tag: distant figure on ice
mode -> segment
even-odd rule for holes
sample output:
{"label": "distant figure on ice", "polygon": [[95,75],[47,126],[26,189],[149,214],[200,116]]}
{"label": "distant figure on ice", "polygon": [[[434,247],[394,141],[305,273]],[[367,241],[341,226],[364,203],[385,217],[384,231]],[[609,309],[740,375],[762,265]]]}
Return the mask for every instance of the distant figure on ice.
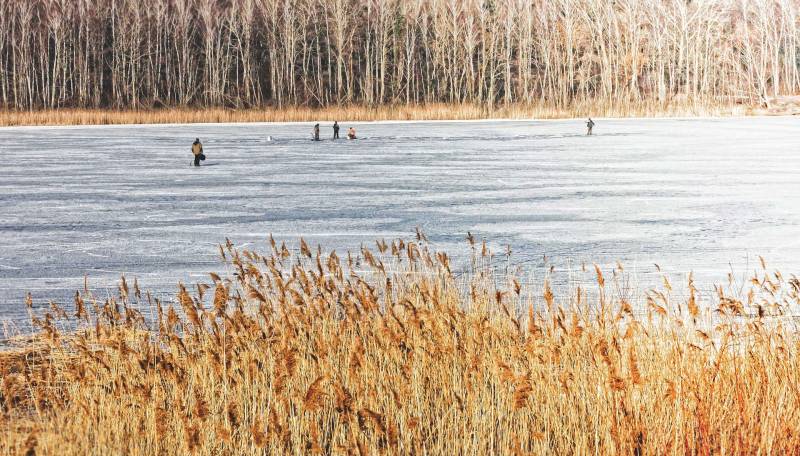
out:
{"label": "distant figure on ice", "polygon": [[315,141],[319,141],[320,139],[320,128],[318,123],[314,126],[313,131],[313,138]]}
{"label": "distant figure on ice", "polygon": [[270,134],[268,137],[267,135],[267,140],[268,142],[272,142],[273,140],[273,138]]}
{"label": "distant figure on ice", "polygon": [[333,127],[333,139],[339,139],[339,132],[340,128],[337,120],[334,124]]}
{"label": "distant figure on ice", "polygon": [[202,144],[198,138],[196,138],[192,145],[191,149],[194,156],[194,166],[200,166],[200,161],[202,161],[206,158],[203,152],[203,148]]}
{"label": "distant figure on ice", "polygon": [[354,128],[352,127],[350,127],[348,131],[348,138],[352,140],[355,139],[356,139],[356,132]]}
{"label": "distant figure on ice", "polygon": [[587,130],[587,135],[592,135],[592,130],[595,124],[591,118],[589,118],[587,124],[586,122]]}

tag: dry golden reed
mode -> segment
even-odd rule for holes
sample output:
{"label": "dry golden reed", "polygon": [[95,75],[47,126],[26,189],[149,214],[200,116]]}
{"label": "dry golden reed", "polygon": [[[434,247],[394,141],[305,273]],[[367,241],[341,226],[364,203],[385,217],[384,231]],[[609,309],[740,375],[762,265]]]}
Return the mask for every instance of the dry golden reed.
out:
{"label": "dry golden reed", "polygon": [[[143,301],[122,281],[118,298],[99,301],[85,290],[76,295],[73,311],[54,304],[33,316],[40,333],[21,349],[0,354],[0,454],[360,454],[798,454],[800,450],[800,338],[788,311],[800,304],[800,280],[771,271],[763,264],[738,298],[719,285],[714,293],[703,294],[690,278],[685,294],[666,279],[662,288],[631,295],[621,285],[623,268],[589,270],[596,282],[557,293],[549,280],[538,286],[495,272],[492,249],[469,236],[473,257],[459,266],[444,253],[433,251],[420,232],[414,240],[378,241],[375,251],[365,248],[341,257],[301,242],[296,251],[271,239],[265,251],[237,250],[230,241],[219,247],[229,276],[211,274],[207,283],[179,287],[173,302]],[[152,319],[136,309],[153,308]]]}
{"label": "dry golden reed", "polygon": [[642,101],[628,104],[607,105],[599,103],[576,103],[568,107],[520,104],[502,105],[490,108],[485,105],[431,103],[422,105],[336,106],[322,108],[292,107],[257,109],[192,108],[125,110],[84,109],[9,110],[0,110],[0,126],[32,126],[202,123],[294,122],[313,121],[414,121],[437,120],[526,119],[545,119],[587,117],[724,116],[754,114],[759,113],[751,107],[742,105],[714,105],[682,103],[665,104]]}

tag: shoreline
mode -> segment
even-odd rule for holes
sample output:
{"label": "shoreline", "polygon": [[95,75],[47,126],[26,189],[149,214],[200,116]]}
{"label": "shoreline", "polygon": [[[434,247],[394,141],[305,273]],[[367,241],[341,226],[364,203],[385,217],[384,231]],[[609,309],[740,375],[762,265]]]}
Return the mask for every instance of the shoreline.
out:
{"label": "shoreline", "polygon": [[170,108],[141,110],[73,109],[26,111],[0,110],[0,128],[158,125],[162,126],[196,124],[210,125],[255,124],[283,125],[290,124],[340,121],[381,124],[435,122],[536,121],[564,121],[590,117],[603,120],[616,119],[692,119],[715,118],[771,117],[800,115],[798,111],[790,107],[782,109],[761,109],[745,105],[715,106],[677,106],[599,107],[595,108],[579,106],[572,109],[563,109],[538,106],[513,105],[488,111],[484,106],[432,104],[428,105],[397,106],[389,105],[374,107],[351,106],[324,108],[302,108],[292,107],[275,109]]}
{"label": "shoreline", "polygon": [[[280,126],[303,125],[312,126],[316,123],[329,123],[333,121],[328,119],[316,121],[279,121],[247,122],[183,122],[161,123],[129,123],[107,124],[17,125],[0,125],[0,130],[58,129],[113,128],[159,127],[176,127],[192,125],[200,125],[216,127],[249,125],[254,126]],[[505,118],[406,120],[355,120],[347,119],[343,121],[367,125],[418,124],[442,124],[446,123],[461,124],[486,123],[548,123],[578,121],[585,121],[586,117],[561,117],[557,118]],[[683,121],[694,120],[759,119],[800,118],[800,114],[791,113],[771,114],[757,113],[753,114],[677,116],[592,116],[592,119],[599,121],[665,121],[674,120]]]}

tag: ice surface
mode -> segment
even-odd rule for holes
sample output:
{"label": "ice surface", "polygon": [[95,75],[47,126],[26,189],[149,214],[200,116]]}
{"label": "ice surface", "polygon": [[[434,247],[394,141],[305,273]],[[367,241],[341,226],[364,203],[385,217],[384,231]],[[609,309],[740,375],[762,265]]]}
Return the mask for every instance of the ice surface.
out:
{"label": "ice surface", "polygon": [[[24,296],[30,291],[38,306],[50,299],[68,303],[87,275],[100,296],[111,293],[120,275],[138,278],[143,289],[173,293],[178,282],[204,280],[208,271],[220,271],[216,246],[228,237],[238,245],[265,248],[268,233],[291,244],[298,236],[340,252],[380,238],[410,237],[419,225],[437,248],[463,254],[465,232],[489,239],[495,251],[511,244],[517,262],[532,269],[542,268],[544,254],[561,270],[587,261],[609,266],[619,259],[646,284],[657,263],[669,271],[694,274],[705,285],[724,278],[731,268],[744,274],[758,265],[756,255],[763,255],[771,268],[781,268],[786,276],[800,267],[800,118],[736,118],[679,120],[597,120],[594,137],[585,137],[583,120],[508,122],[354,123],[361,140],[310,142],[311,124],[199,125],[0,129],[0,320],[20,321],[25,317]],[[190,144],[200,136],[208,158],[200,168],[191,167]],[[328,124],[323,124],[323,138],[333,133]]]}

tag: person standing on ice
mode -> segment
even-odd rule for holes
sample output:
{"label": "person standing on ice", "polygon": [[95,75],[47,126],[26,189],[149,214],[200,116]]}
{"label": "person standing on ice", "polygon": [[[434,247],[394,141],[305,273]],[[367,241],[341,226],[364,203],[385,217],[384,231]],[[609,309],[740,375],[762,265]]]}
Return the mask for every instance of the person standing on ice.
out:
{"label": "person standing on ice", "polygon": [[592,130],[595,124],[591,118],[589,118],[587,124],[586,122],[587,130],[587,135],[592,135]]}
{"label": "person standing on ice", "polygon": [[340,128],[337,120],[334,124],[333,127],[333,139],[339,139],[339,132]]}
{"label": "person standing on ice", "polygon": [[354,128],[352,127],[350,127],[348,131],[348,138],[352,140],[355,139],[356,139],[356,132]]}
{"label": "person standing on ice", "polygon": [[194,166],[200,166],[200,161],[202,161],[206,158],[203,152],[203,148],[202,144],[198,138],[196,138],[192,145],[191,150],[194,156]]}
{"label": "person standing on ice", "polygon": [[319,141],[320,139],[319,134],[320,136],[320,128],[318,123],[314,126],[313,131],[313,138],[315,141]]}

